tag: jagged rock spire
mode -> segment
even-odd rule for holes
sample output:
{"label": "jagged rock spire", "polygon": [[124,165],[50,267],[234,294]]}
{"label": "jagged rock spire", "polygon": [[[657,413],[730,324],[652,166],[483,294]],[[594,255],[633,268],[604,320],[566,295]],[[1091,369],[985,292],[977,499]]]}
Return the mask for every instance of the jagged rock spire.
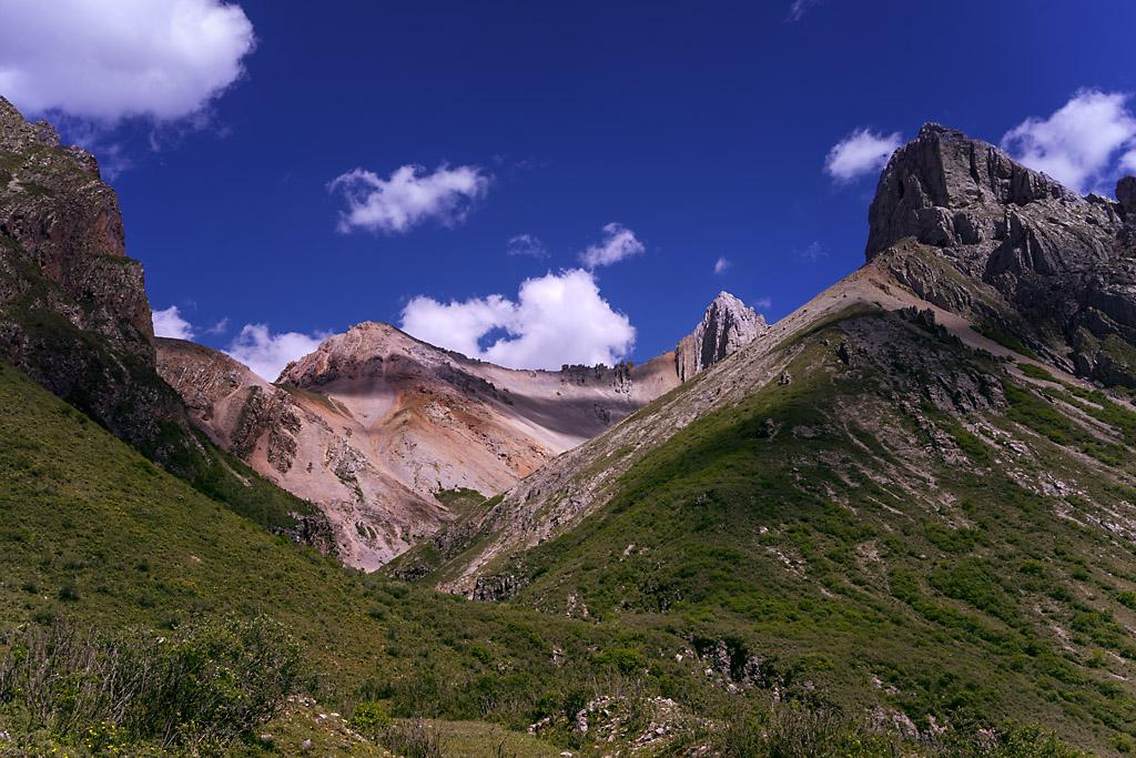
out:
{"label": "jagged rock spire", "polygon": [[764,318],[738,298],[730,293],[722,291],[714,299],[707,308],[700,323],[693,332],[682,339],[676,348],[675,355],[676,371],[680,381],[685,381],[751,342],[768,328]]}

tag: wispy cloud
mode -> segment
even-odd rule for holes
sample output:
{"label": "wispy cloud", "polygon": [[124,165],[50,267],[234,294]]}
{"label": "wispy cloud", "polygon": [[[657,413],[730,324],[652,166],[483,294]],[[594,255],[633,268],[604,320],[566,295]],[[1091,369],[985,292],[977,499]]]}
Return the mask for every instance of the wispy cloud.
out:
{"label": "wispy cloud", "polygon": [[756,309],[760,311],[768,311],[772,306],[772,299],[767,296],[756,299],[753,304]]}
{"label": "wispy cloud", "polygon": [[732,264],[727,258],[721,256],[714,262],[713,271],[716,275],[720,275],[730,268]]}
{"label": "wispy cloud", "polygon": [[836,143],[829,151],[825,159],[824,170],[834,179],[839,182],[848,182],[865,175],[877,173],[885,164],[902,142],[902,135],[898,131],[887,135],[874,132],[868,128],[861,128],[855,130]]}
{"label": "wispy cloud", "polygon": [[811,8],[819,4],[820,0],[793,0],[790,5],[786,21],[791,22],[799,22]]}
{"label": "wispy cloud", "polygon": [[534,235],[528,234],[520,234],[514,236],[508,240],[506,250],[507,254],[517,256],[525,256],[537,258],[544,258],[548,257],[548,252],[542,241]]}
{"label": "wispy cloud", "polygon": [[580,255],[580,261],[589,269],[610,265],[630,257],[643,254],[646,249],[644,244],[638,239],[633,231],[616,222],[606,224],[603,228],[603,238],[600,242],[585,249]]}
{"label": "wispy cloud", "polygon": [[440,167],[431,172],[418,165],[404,165],[394,170],[386,180],[370,171],[360,168],[344,173],[330,183],[329,190],[342,193],[347,206],[340,216],[338,229],[345,233],[360,229],[377,233],[395,234],[403,233],[431,219],[450,227],[463,221],[476,199],[487,194],[491,178],[476,166]]}
{"label": "wispy cloud", "polygon": [[827,251],[819,241],[813,241],[798,253],[799,257],[810,262],[815,262],[820,259],[827,256]]}
{"label": "wispy cloud", "polygon": [[1047,174],[1072,189],[1082,192],[1097,188],[1107,191],[1112,188],[1103,185],[1121,168],[1136,168],[1136,119],[1128,106],[1131,95],[1124,93],[1108,93],[1097,90],[1082,90],[1047,118],[1030,117],[1006,133],[1002,139],[1002,146],[1024,165]]}

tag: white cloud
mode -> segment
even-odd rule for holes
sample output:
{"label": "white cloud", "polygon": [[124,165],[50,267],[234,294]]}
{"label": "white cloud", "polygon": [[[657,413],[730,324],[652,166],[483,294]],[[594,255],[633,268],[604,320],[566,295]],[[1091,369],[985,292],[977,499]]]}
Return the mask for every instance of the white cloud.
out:
{"label": "white cloud", "polygon": [[238,5],[213,0],[0,0],[0,15],[3,19],[4,42],[0,49],[0,92],[27,113],[60,112],[108,123],[130,116],[144,116],[165,122],[199,112],[243,74],[242,61],[256,46],[252,24]]}
{"label": "white cloud", "polygon": [[1120,93],[1107,93],[1096,90],[1084,90],[1077,93],[1062,107],[1045,119],[1030,117],[1004,135],[1001,145],[1024,165],[1043,172],[1077,192],[1085,192],[1099,184],[1111,173],[1113,158],[1118,151],[1127,148],[1132,150],[1120,159],[1123,166],[1136,164],[1136,119],[1127,106],[1131,95]]}
{"label": "white cloud", "polygon": [[713,269],[714,273],[719,275],[725,272],[732,264],[726,257],[719,257],[715,262]]}
{"label": "white cloud", "polygon": [[229,325],[229,317],[224,317],[205,330],[206,334],[217,335],[223,334],[228,331]]}
{"label": "white cloud", "polygon": [[768,311],[772,306],[772,301],[770,297],[761,297],[754,301],[754,307],[760,311]]}
{"label": "white cloud", "polygon": [[1124,171],[1136,173],[1136,148],[1126,153],[1121,160],[1121,167]]}
{"label": "white cloud", "polygon": [[[443,303],[428,297],[415,297],[406,306],[402,315],[401,329],[424,341],[474,357],[514,368],[558,369],[564,364],[614,364],[626,356],[634,345],[635,331],[627,316],[617,311],[601,296],[593,274],[580,268],[524,280],[515,301],[500,295]],[[478,342],[499,332],[500,336],[483,348]]]}
{"label": "white cloud", "polygon": [[341,215],[338,227],[344,233],[359,229],[390,234],[403,233],[432,218],[447,226],[461,222],[467,214],[473,201],[487,192],[491,178],[475,166],[441,167],[428,174],[423,166],[405,165],[392,172],[388,179],[383,179],[370,171],[358,168],[341,175],[331,182],[329,189],[341,191],[348,207]]}
{"label": "white cloud", "polygon": [[544,258],[548,256],[548,252],[543,243],[540,239],[533,235],[527,234],[520,234],[513,237],[508,241],[506,252],[511,255],[527,256],[537,258]]}
{"label": "white cloud", "polygon": [[802,19],[809,9],[820,3],[820,0],[793,0],[790,6],[789,12],[786,20],[790,22],[796,22]]}
{"label": "white cloud", "polygon": [[589,269],[613,264],[629,257],[645,253],[645,246],[636,236],[633,231],[616,222],[606,224],[603,228],[603,238],[600,243],[590,246],[580,254],[580,260]]}
{"label": "white cloud", "polygon": [[833,146],[827,154],[824,167],[826,172],[838,181],[846,182],[867,174],[875,173],[885,166],[889,158],[899,146],[903,138],[898,131],[888,135],[878,134],[867,128],[861,128],[852,132]]}
{"label": "white cloud", "polygon": [[321,332],[311,335],[294,332],[273,334],[267,324],[246,324],[224,352],[231,357],[246,365],[261,377],[271,382],[276,380],[287,364],[312,352],[330,334]]}
{"label": "white cloud", "polygon": [[194,330],[191,324],[182,317],[177,306],[171,306],[163,310],[152,311],[152,320],[155,336],[187,340],[193,339]]}

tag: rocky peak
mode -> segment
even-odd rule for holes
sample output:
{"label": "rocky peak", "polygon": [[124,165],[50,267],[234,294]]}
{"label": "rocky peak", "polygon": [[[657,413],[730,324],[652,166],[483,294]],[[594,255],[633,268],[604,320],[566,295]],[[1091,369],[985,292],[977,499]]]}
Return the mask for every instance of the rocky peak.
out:
{"label": "rocky peak", "polygon": [[1010,231],[1008,216],[1017,208],[1037,203],[1061,205],[1080,205],[1088,203],[1048,176],[1020,165],[1004,152],[990,144],[937,124],[929,123],[923,126],[916,138],[895,152],[881,176],[869,213],[869,234],[866,253],[868,259],[905,237],[915,237],[919,242],[939,247],[980,244],[987,241],[1006,238]]}
{"label": "rocky peak", "polygon": [[675,351],[675,367],[680,381],[685,381],[748,344],[768,329],[764,318],[738,298],[730,293],[723,291],[718,294],[705,310],[702,320],[692,333],[681,339]]}
{"label": "rocky peak", "polygon": [[[906,287],[922,295],[956,293],[936,304],[955,309],[976,323],[999,323],[1036,352],[1046,353],[1071,370],[1109,384],[1136,386],[1136,366],[1128,357],[1136,338],[1136,177],[1125,177],[1117,184],[1116,201],[1094,194],[1082,197],[1046,175],[1020,165],[1000,149],[952,129],[928,123],[915,139],[895,152],[881,176],[869,213],[868,261],[879,259]],[[914,265],[903,251],[940,258],[933,266]],[[984,287],[993,288],[997,295],[970,297]],[[946,274],[943,262],[964,276]]]}
{"label": "rocky peak", "polygon": [[278,381],[301,387],[316,387],[341,378],[382,374],[393,357],[394,363],[405,357],[424,361],[437,358],[443,352],[413,338],[390,324],[368,321],[351,326],[346,332],[329,337],[313,352],[289,364],[282,372]]}
{"label": "rocky peak", "polygon": [[32,123],[25,120],[21,113],[10,101],[0,95],[0,149],[10,151],[21,148],[25,148],[33,142],[51,148],[59,147],[59,137],[55,129],[46,120]]}

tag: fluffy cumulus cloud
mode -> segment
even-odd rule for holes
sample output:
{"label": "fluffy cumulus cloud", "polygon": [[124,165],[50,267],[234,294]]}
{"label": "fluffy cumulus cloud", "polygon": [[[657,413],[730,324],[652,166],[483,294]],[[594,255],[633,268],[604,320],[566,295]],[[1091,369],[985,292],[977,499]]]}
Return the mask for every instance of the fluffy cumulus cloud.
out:
{"label": "fluffy cumulus cloud", "polygon": [[79,117],[110,123],[129,116],[143,116],[162,121],[175,120],[198,112],[242,75],[242,60],[254,49],[255,41],[252,24],[238,5],[213,0],[0,0],[4,42],[0,47],[0,92],[26,112],[60,111]]}
{"label": "fluffy cumulus cloud", "polygon": [[633,231],[616,222],[605,224],[602,230],[603,236],[600,242],[585,249],[580,255],[581,262],[589,269],[610,265],[633,256],[643,254],[646,248]]}
{"label": "fluffy cumulus cloud", "polygon": [[901,144],[902,137],[899,132],[888,134],[879,134],[867,128],[861,128],[852,132],[833,146],[827,154],[824,167],[826,172],[837,181],[848,182],[867,174],[874,174],[884,167],[890,157]]}
{"label": "fluffy cumulus cloud", "polygon": [[1117,157],[1122,168],[1136,169],[1136,120],[1128,106],[1130,95],[1121,93],[1107,93],[1096,90],[1080,91],[1058,110],[1046,118],[1030,117],[1006,133],[1001,146],[1026,166],[1044,172],[1072,189],[1083,192],[1096,188],[1115,172]]}
{"label": "fluffy cumulus cloud", "polygon": [[626,316],[616,310],[602,297],[593,274],[578,268],[523,281],[515,300],[499,295],[445,303],[423,296],[413,298],[404,308],[401,325],[403,330],[424,341],[471,356],[514,368],[558,369],[564,364],[614,364],[628,354],[634,344],[635,330]]}
{"label": "fluffy cumulus cloud", "polygon": [[720,256],[715,262],[713,268],[714,274],[722,274],[729,269],[732,264],[727,258]]}
{"label": "fluffy cumulus cloud", "polygon": [[312,335],[294,332],[273,333],[267,324],[246,324],[224,352],[247,366],[260,376],[269,381],[275,381],[287,364],[311,352],[329,335],[325,332]]}
{"label": "fluffy cumulus cloud", "polygon": [[188,340],[192,339],[194,335],[194,330],[191,324],[183,318],[177,306],[171,306],[165,309],[153,311],[151,315],[155,336]]}
{"label": "fluffy cumulus cloud", "polygon": [[490,182],[489,176],[476,166],[440,167],[431,173],[421,166],[405,165],[393,171],[385,180],[369,170],[358,168],[341,175],[330,184],[331,191],[341,193],[347,207],[341,214],[338,227],[344,233],[360,229],[377,233],[396,234],[403,233],[431,219],[446,225],[455,225],[465,218],[475,200],[487,192]]}

